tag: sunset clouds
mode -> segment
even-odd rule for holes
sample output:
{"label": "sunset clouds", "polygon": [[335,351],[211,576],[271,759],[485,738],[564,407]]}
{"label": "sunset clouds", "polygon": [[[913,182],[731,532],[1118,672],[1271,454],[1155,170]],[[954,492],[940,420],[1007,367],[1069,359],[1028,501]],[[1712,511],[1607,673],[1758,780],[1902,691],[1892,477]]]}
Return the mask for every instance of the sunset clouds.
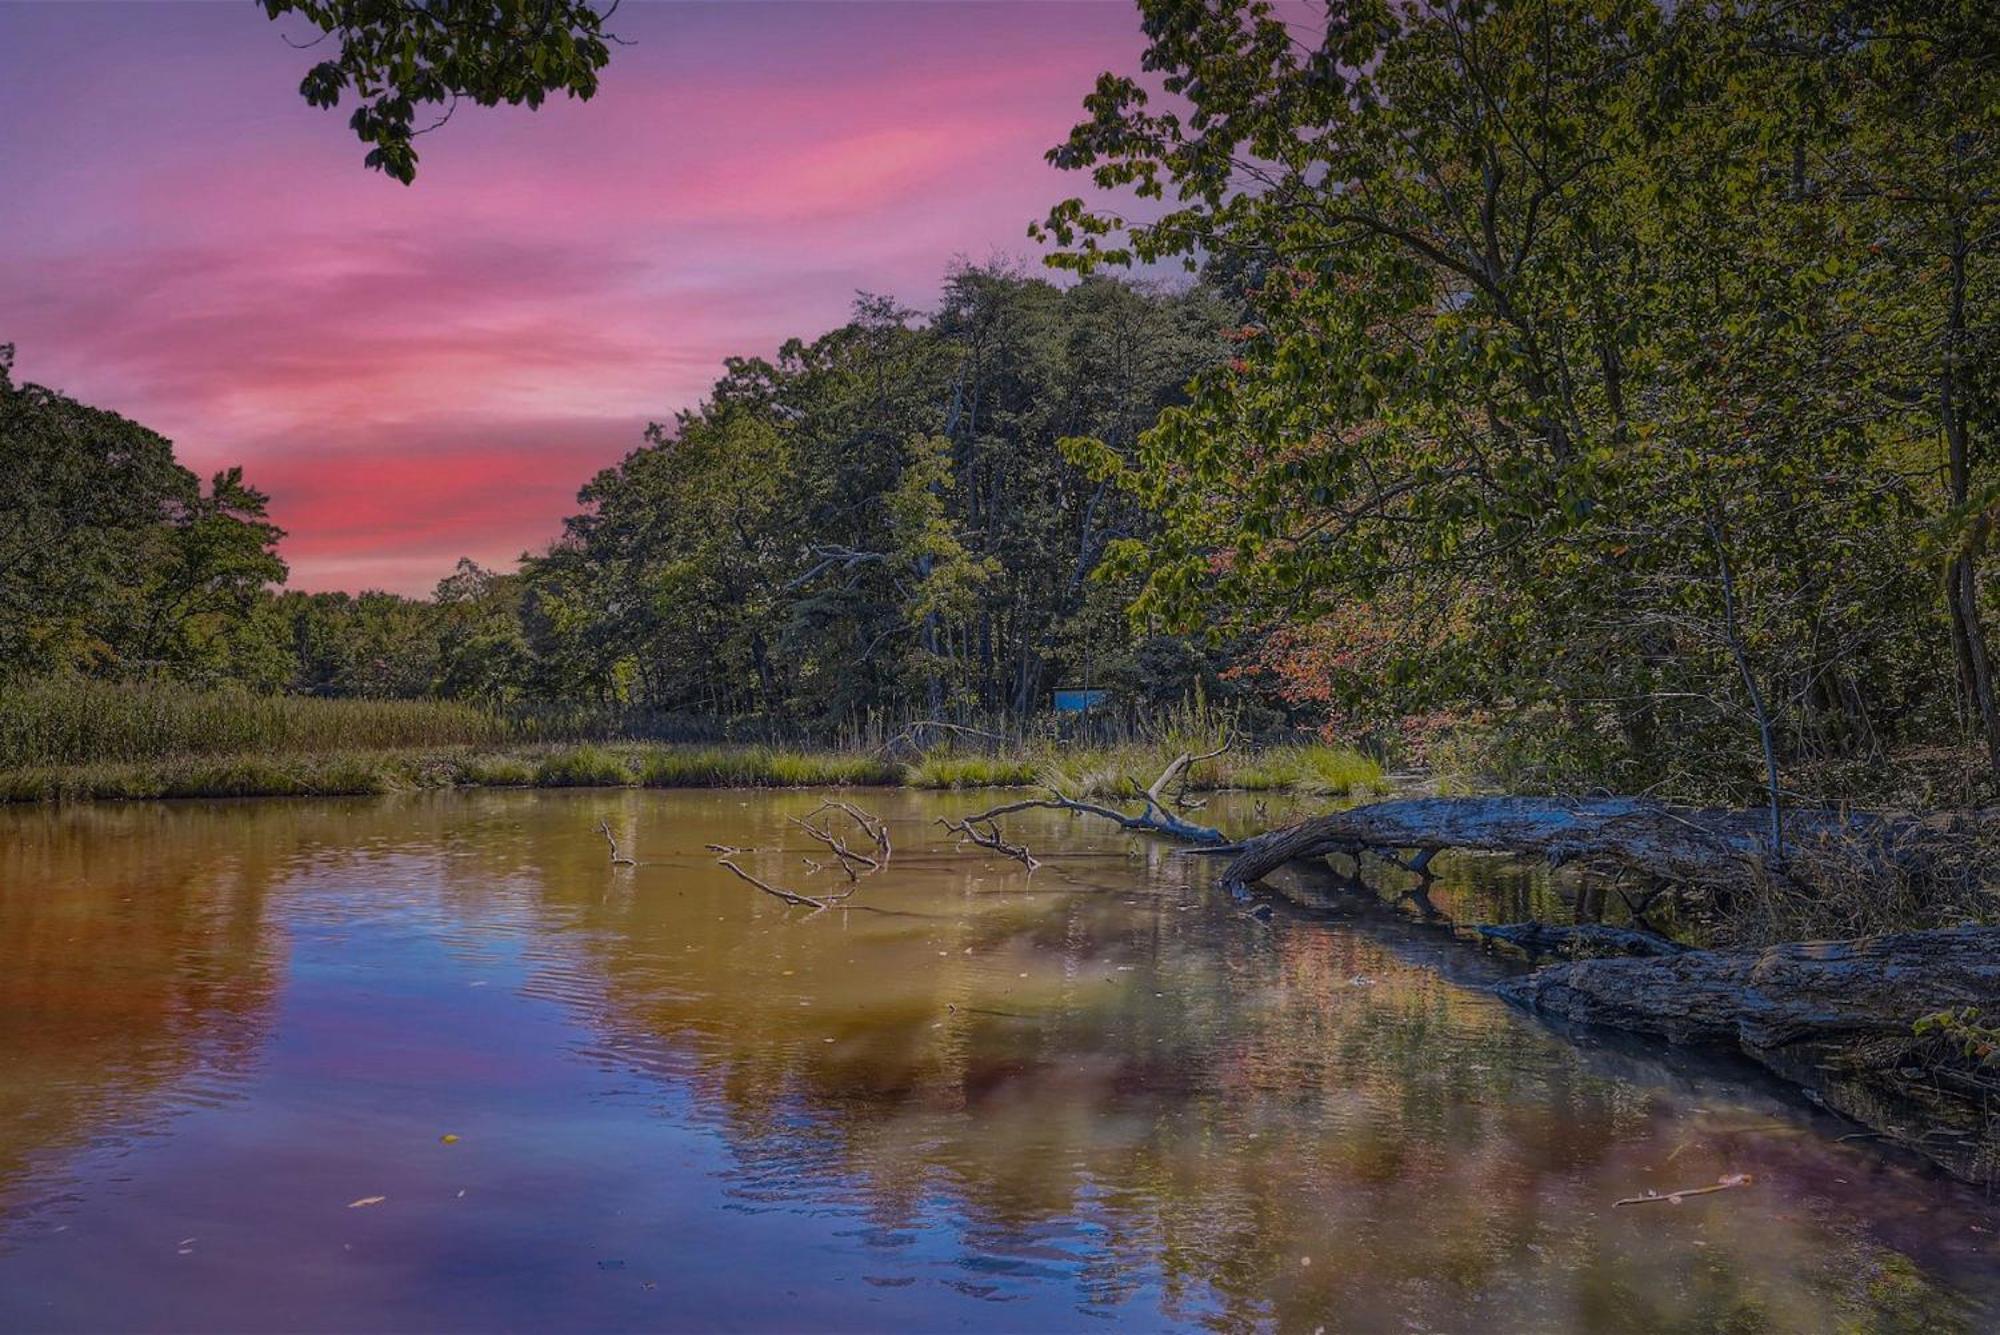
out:
{"label": "sunset clouds", "polygon": [[252,5],[0,6],[0,340],[19,344],[17,373],[154,425],[197,470],[239,461],[273,497],[297,587],[427,589],[460,554],[500,564],[550,539],[588,475],[639,443],[643,424],[698,401],[726,355],[771,353],[782,339],[839,323],[857,288],[925,304],[954,255],[1027,254],[1026,223],[1080,183],[1049,170],[1040,155],[1066,131],[1098,70],[1136,64],[1136,16],[1124,4],[627,4],[615,27],[638,45],[617,49],[598,99],[530,112],[468,108],[419,144],[423,163],[411,189],[365,171],[342,114],[306,108],[294,90],[311,56],[289,48]]}

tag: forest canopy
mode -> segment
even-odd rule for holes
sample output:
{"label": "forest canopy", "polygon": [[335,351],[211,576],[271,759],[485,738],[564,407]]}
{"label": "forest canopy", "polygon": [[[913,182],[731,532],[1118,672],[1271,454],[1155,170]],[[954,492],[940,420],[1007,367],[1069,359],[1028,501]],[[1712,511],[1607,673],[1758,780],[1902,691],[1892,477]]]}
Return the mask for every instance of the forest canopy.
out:
{"label": "forest canopy", "polygon": [[[152,601],[190,582],[151,564],[189,521],[193,482],[158,435],[35,386],[7,387],[5,452],[38,469],[62,453],[75,475],[22,494],[19,546],[43,563],[0,568],[0,597],[25,629],[0,641],[0,666],[15,676],[59,670],[247,685],[330,696],[456,698],[496,707],[546,705],[622,717],[752,719],[818,729],[870,714],[993,715],[1041,710],[1058,683],[1159,700],[1226,688],[1204,646],[1136,631],[1125,615],[1126,590],[1093,578],[1107,544],[1149,532],[1148,517],[1107,483],[1093,481],[1063,455],[1062,440],[1079,435],[1131,445],[1196,371],[1222,357],[1230,304],[1203,286],[1168,293],[1103,279],[1063,287],[998,266],[950,273],[938,307],[925,314],[862,296],[850,322],[811,341],[789,341],[774,359],[732,358],[705,404],[652,427],[631,454],[587,483],[559,541],[506,574],[462,562],[430,598],[265,591],[285,573],[273,563],[246,586],[209,571],[202,586],[221,620],[199,634],[210,650],[164,656],[132,637],[126,622],[186,623]],[[71,591],[49,580],[37,533],[63,528],[121,575]],[[262,523],[262,500],[233,475],[216,483],[229,515]],[[74,525],[86,502],[119,507],[100,523]],[[239,536],[264,539],[266,559],[279,534],[267,524]],[[139,485],[136,459],[168,480]],[[59,623],[65,650],[48,649]]]}

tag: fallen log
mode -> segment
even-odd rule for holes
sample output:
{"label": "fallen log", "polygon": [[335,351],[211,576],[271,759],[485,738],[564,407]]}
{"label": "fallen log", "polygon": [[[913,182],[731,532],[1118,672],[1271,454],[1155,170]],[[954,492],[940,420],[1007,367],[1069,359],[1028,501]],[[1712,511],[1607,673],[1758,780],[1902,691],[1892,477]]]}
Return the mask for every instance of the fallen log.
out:
{"label": "fallen log", "polygon": [[1417,855],[1450,848],[1544,858],[1552,865],[1584,863],[1688,886],[1741,887],[1748,877],[1788,884],[1841,875],[1893,876],[1917,880],[1973,875],[1970,842],[1950,824],[1882,813],[1800,810],[1785,814],[1785,857],[1772,849],[1765,812],[1679,808],[1633,798],[1421,797],[1372,803],[1326,814],[1248,839],[1239,847],[1224,876],[1231,887],[1247,887],[1288,863],[1339,854]]}
{"label": "fallen log", "polygon": [[[1523,924],[1480,931],[1524,947],[1612,948],[1628,957],[1577,960],[1496,983],[1501,997],[1554,1019],[1665,1038],[1673,1043],[1736,1048],[1829,1109],[1860,1122],[1970,1181],[2000,1184],[2000,1037],[1973,1044],[1919,1031],[1918,1020],[1946,1011],[1972,1020],[2000,1014],[2000,928],[1958,928],[1776,946],[1760,951],[1693,951],[1647,933],[1589,924],[1566,928]],[[1332,890],[1365,889],[1357,878],[1335,875],[1328,856],[1373,854],[1428,880],[1430,856],[1445,849],[1490,851],[1641,874],[1653,883],[1739,890],[1755,879],[1809,892],[1817,885],[1892,885],[1920,891],[1985,885],[1973,832],[1957,822],[1863,812],[1797,811],[1785,814],[1783,855],[1770,844],[1766,813],[1675,808],[1640,799],[1414,798],[1356,806],[1230,845],[1219,831],[1188,825],[1167,813],[1159,796],[1193,757],[1182,756],[1148,789],[1146,810],[1137,816],[1061,797],[1011,803],[966,819],[987,822],[1009,812],[1043,806],[1106,818],[1125,828],[1177,836],[1203,853],[1232,855],[1223,882],[1239,895],[1283,869],[1312,886],[1307,897],[1325,902]],[[1455,932],[1433,935],[1453,956],[1479,958]]]}
{"label": "fallen log", "polygon": [[1923,1154],[1960,1177],[1985,1183],[2000,1179],[2000,1065],[1963,1043],[1919,1031],[1918,1020],[1942,1012],[2000,1015],[2000,927],[1963,927],[1830,942],[1789,943],[1760,950],[1692,951],[1664,958],[1607,958],[1555,964],[1496,986],[1501,997],[1546,1017],[1656,1036],[1672,1043],[1734,1047],[1804,1089],[1819,1102]]}

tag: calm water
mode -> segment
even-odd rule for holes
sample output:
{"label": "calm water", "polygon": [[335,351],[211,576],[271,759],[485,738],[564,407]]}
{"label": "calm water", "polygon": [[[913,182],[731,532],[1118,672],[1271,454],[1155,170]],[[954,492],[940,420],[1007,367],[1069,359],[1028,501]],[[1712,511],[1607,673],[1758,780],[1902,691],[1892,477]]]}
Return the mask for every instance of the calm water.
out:
{"label": "calm water", "polygon": [[[1283,909],[1265,926],[1209,885],[1207,865],[1052,814],[1009,825],[1049,861],[1038,873],[949,848],[929,821],[978,799],[869,793],[860,800],[893,820],[897,857],[842,913],[790,909],[717,869],[704,843],[789,847],[744,865],[803,888],[805,795],[616,792],[0,810],[0,1329],[907,1329],[1772,1330],[1993,1328],[2000,1208],[1876,1151],[1740,1069],[1555,1035],[1479,991],[1495,966],[1387,913]],[[1511,916],[1488,902],[1548,893],[1474,862],[1441,900],[1474,918]],[[1613,1210],[1614,1199],[1745,1172],[1756,1185],[1695,1200]],[[607,819],[640,866],[613,869],[598,820]]]}

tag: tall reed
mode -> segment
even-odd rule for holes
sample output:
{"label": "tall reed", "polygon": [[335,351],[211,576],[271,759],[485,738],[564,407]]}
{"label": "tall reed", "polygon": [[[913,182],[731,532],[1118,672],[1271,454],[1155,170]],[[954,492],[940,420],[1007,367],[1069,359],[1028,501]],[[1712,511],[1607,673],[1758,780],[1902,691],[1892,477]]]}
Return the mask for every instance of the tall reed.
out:
{"label": "tall reed", "polygon": [[132,685],[69,678],[0,685],[0,766],[17,767],[151,760],[175,755],[296,754],[340,750],[451,746],[500,742],[510,733],[506,722],[461,702],[333,699],[257,694],[236,687],[208,690],[172,683]]}

